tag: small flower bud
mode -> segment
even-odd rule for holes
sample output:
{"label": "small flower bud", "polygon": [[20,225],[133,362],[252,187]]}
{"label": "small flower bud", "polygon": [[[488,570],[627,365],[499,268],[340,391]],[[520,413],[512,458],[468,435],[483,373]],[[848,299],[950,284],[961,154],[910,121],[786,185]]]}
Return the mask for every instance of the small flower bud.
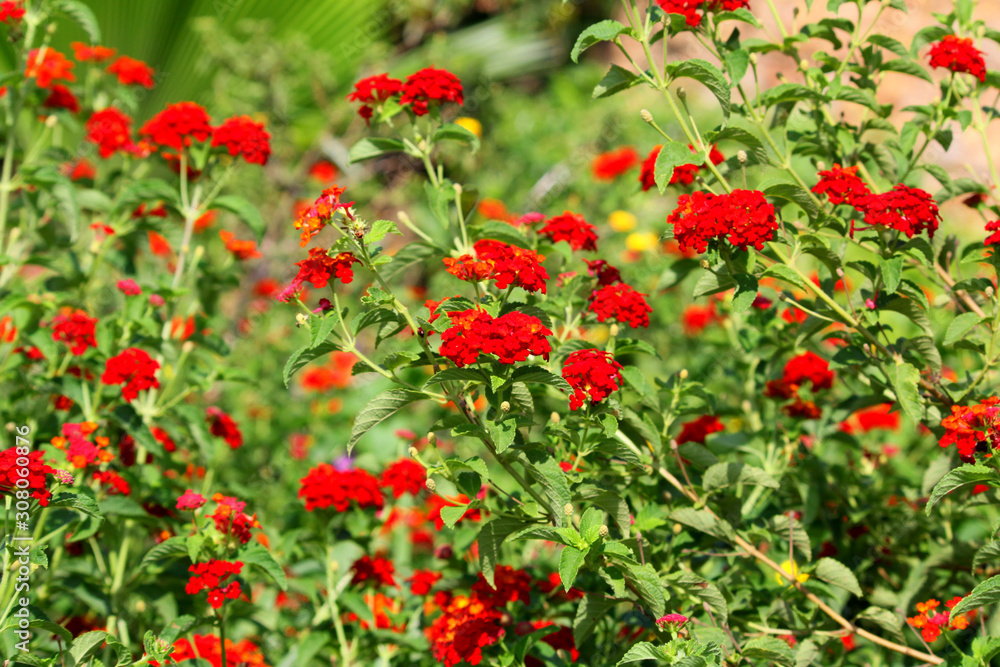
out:
{"label": "small flower bud", "polygon": [[506,413],[510,411],[511,407],[510,403],[508,401],[504,401],[500,404],[500,408],[501,412]]}
{"label": "small flower bud", "polygon": [[609,334],[611,337],[615,337],[619,335],[620,329],[617,323],[613,323],[609,329]]}
{"label": "small flower bud", "polygon": [[428,491],[434,492],[436,489],[436,484],[432,478],[428,478],[426,481],[425,486],[426,487]]}
{"label": "small flower bud", "polygon": [[[136,601],[135,605],[136,611],[140,612],[140,613],[145,611],[147,607],[145,601],[140,599]],[[158,640],[161,641],[163,640]]]}
{"label": "small flower bud", "polygon": [[45,123],[46,127],[51,128],[55,127],[58,123],[58,117],[54,115],[50,115],[45,119]]}
{"label": "small flower bud", "polygon": [[295,326],[300,327],[305,325],[308,323],[309,317],[303,313],[298,313],[296,316],[297,325]]}
{"label": "small flower bud", "polygon": [[558,423],[561,421],[561,417],[559,413],[555,412],[552,412],[550,416],[550,421],[554,423]]}
{"label": "small flower bud", "polygon": [[191,341],[185,341],[181,347],[182,354],[190,354],[195,348],[195,344]]}
{"label": "small flower bud", "polygon": [[845,275],[845,273],[842,267],[837,267],[836,272],[836,273],[839,278],[843,278]]}
{"label": "small flower bud", "polygon": [[418,456],[418,451],[415,447],[411,446],[408,449],[408,453],[411,458],[414,458]]}
{"label": "small flower bud", "polygon": [[862,346],[863,352],[867,355],[871,355],[871,348],[869,344],[865,342]]}
{"label": "small flower bud", "polygon": [[609,534],[609,530],[606,525],[601,525],[599,528],[598,533],[601,538],[606,538]]}
{"label": "small flower bud", "polygon": [[743,150],[738,150],[737,157],[738,161],[742,164],[746,163],[748,158],[747,153]]}
{"label": "small flower bud", "polygon": [[686,100],[686,90],[682,87],[678,87],[676,90],[676,94],[678,98],[682,101]]}
{"label": "small flower bud", "polygon": [[788,297],[787,297],[786,293],[782,292],[777,292],[777,298],[782,301],[786,301]]}
{"label": "small flower bud", "polygon": [[428,432],[427,437],[428,443],[432,446],[436,446],[437,440],[436,436],[434,432]]}
{"label": "small flower bud", "polygon": [[568,516],[572,516],[574,512],[573,507],[571,504],[567,503],[564,507],[563,510],[565,515]]}
{"label": "small flower bud", "polygon": [[679,523],[675,523],[672,528],[672,530],[675,534],[679,534],[683,531],[683,526]]}
{"label": "small flower bud", "polygon": [[995,292],[994,288],[992,286],[988,286],[985,291],[986,295],[988,298],[992,298],[994,296]]}
{"label": "small flower bud", "polygon": [[755,52],[750,54],[749,61],[751,65],[755,66],[758,64],[759,56],[758,58],[758,53]]}
{"label": "small flower bud", "polygon": [[710,264],[707,259],[702,259],[701,258],[700,263],[701,268],[705,269],[709,269],[710,268]]}
{"label": "small flower bud", "polygon": [[644,473],[648,475],[653,473],[653,468],[652,466],[648,464],[643,464]]}
{"label": "small flower bud", "polygon": [[688,370],[685,368],[686,369],[682,369],[679,373],[679,377],[682,381],[688,378],[689,374]]}
{"label": "small flower bud", "polygon": [[646,109],[642,109],[640,112],[640,115],[643,121],[647,123],[652,123],[654,119],[650,111]]}
{"label": "small flower bud", "polygon": [[613,416],[617,419],[621,419],[621,411],[616,408],[612,410],[612,412]]}
{"label": "small flower bud", "polygon": [[782,72],[776,72],[776,77],[778,81],[784,83],[788,81]]}

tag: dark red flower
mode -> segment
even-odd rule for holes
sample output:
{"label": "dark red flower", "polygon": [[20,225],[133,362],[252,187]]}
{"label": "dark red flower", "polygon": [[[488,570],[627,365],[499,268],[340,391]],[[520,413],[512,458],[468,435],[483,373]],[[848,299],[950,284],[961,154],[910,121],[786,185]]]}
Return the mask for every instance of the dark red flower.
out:
{"label": "dark red flower", "polygon": [[216,406],[212,406],[206,409],[206,417],[209,427],[209,432],[213,435],[222,438],[232,449],[236,449],[242,446],[243,442],[243,438],[240,429],[232,418]]}
{"label": "dark red flower", "polygon": [[72,113],[76,113],[80,111],[79,101],[70,89],[60,84],[53,84],[47,98],[43,101],[42,106],[46,108],[55,109],[64,109]]}
{"label": "dark red flower", "polygon": [[611,265],[603,259],[593,261],[589,260],[584,260],[588,267],[588,274],[597,278],[598,284],[603,286],[610,285],[621,282],[621,276],[619,270]]}
{"label": "dark red flower", "polygon": [[590,299],[590,311],[596,314],[598,321],[602,323],[610,319],[622,323],[627,323],[634,328],[647,328],[649,324],[649,313],[653,312],[645,299],[646,295],[636,291],[625,283],[619,283],[611,285],[607,285],[593,292]]}
{"label": "dark red flower", "polygon": [[492,606],[475,597],[469,598],[458,594],[442,607],[442,615],[436,619],[432,625],[425,630],[425,634],[430,642],[434,658],[447,667],[455,667],[464,661],[472,665],[479,665],[483,659],[482,649],[495,644],[504,636],[505,632],[500,624],[504,615]]}
{"label": "dark red flower", "polygon": [[394,578],[395,568],[391,560],[380,557],[373,558],[366,554],[352,564],[351,568],[354,572],[351,582],[352,585],[362,584],[371,580],[376,587],[387,586],[396,587],[397,583]]}
{"label": "dark red flower", "polygon": [[84,310],[71,310],[67,309],[54,317],[50,324],[52,331],[52,341],[62,342],[70,346],[70,352],[77,357],[84,354],[88,348],[97,346],[95,335],[98,319],[89,317]]}
{"label": "dark red flower", "polygon": [[524,570],[520,570],[504,565],[498,565],[495,569],[493,586],[489,584],[482,573],[477,574],[477,580],[471,587],[472,594],[478,599],[495,607],[503,607],[512,602],[521,602],[526,605],[530,603],[530,595],[533,585],[532,577]]}
{"label": "dark red flower", "polygon": [[381,485],[386,488],[391,488],[394,497],[399,498],[406,493],[416,496],[424,489],[427,477],[425,468],[419,463],[411,459],[400,459],[387,467],[383,472],[381,478]]}
{"label": "dark red flower", "polygon": [[255,122],[248,116],[231,117],[214,129],[212,140],[212,147],[225,147],[231,156],[241,155],[248,164],[266,165],[271,152],[270,145],[270,135],[264,128],[264,124]]}
{"label": "dark red flower", "polygon": [[378,479],[367,472],[359,469],[341,471],[326,463],[321,463],[300,480],[299,497],[304,499],[306,510],[323,509],[333,506],[336,511],[341,512],[347,511],[352,502],[360,509],[372,508],[381,509],[383,505],[383,498]]}
{"label": "dark red flower", "polygon": [[931,66],[938,68],[942,67],[958,73],[970,73],[982,82],[986,81],[986,68],[982,52],[975,47],[971,38],[961,39],[954,35],[947,35],[939,42],[932,45],[929,53]]}
{"label": "dark red flower", "polygon": [[691,421],[686,422],[682,424],[682,428],[676,439],[678,445],[690,442],[704,444],[707,436],[713,433],[723,431],[724,427],[716,415],[704,415]]}

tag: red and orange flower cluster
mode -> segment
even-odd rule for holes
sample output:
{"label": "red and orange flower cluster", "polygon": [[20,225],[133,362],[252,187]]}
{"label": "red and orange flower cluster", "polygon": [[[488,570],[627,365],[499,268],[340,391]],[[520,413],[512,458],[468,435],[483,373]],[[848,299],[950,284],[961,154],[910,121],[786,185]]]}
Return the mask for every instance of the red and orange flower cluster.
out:
{"label": "red and orange flower cluster", "polygon": [[974,462],[975,454],[981,443],[986,450],[1000,448],[1000,397],[993,396],[982,400],[979,404],[971,406],[951,406],[952,414],[944,418],[941,423],[945,431],[939,441],[939,447],[956,446],[963,461]]}
{"label": "red and orange flower cluster", "polygon": [[913,617],[907,618],[907,623],[912,627],[920,630],[922,638],[929,643],[934,641],[946,630],[963,630],[967,628],[971,620],[974,620],[977,614],[975,610],[950,618],[951,611],[964,597],[957,596],[945,603],[947,610],[937,611],[940,605],[939,600],[931,599],[916,605],[919,614]]}
{"label": "red and orange flower cluster", "polygon": [[622,387],[621,365],[615,361],[611,353],[594,349],[583,349],[570,354],[564,363],[562,374],[573,390],[569,403],[571,410],[578,410],[589,398],[592,404],[600,402]]}
{"label": "red and orange flower cluster", "polygon": [[448,272],[462,280],[473,282],[492,280],[498,289],[506,289],[511,286],[519,287],[528,292],[537,292],[546,293],[546,285],[549,275],[542,264],[545,258],[534,251],[492,240],[483,239],[476,242],[474,246],[476,257],[466,254],[457,258],[447,258],[443,260]]}
{"label": "red and orange flower cluster", "polygon": [[237,599],[241,593],[240,583],[235,580],[225,583],[229,577],[239,575],[244,565],[241,561],[232,562],[221,560],[213,560],[203,563],[192,564],[189,568],[192,575],[184,591],[189,595],[196,595],[203,591],[207,591],[207,601],[215,609],[220,609],[226,599]]}

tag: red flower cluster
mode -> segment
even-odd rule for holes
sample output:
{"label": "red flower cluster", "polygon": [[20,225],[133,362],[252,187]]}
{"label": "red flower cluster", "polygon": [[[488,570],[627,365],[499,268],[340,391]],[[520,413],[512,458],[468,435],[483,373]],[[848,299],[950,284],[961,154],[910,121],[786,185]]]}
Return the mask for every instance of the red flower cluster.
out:
{"label": "red flower cluster", "polygon": [[337,512],[346,512],[353,501],[356,507],[363,509],[371,507],[381,509],[383,505],[383,498],[378,479],[366,471],[357,469],[345,471],[341,471],[326,463],[321,463],[300,480],[300,488],[298,496],[305,499],[306,510],[323,509],[333,506]]}
{"label": "red flower cluster", "polygon": [[39,88],[50,88],[54,81],[61,80],[72,82],[76,80],[75,76],[72,72],[75,64],[58,51],[50,47],[45,47],[41,49],[34,49],[28,54],[25,74],[26,78],[35,78]]}
{"label": "red flower cluster", "polygon": [[387,466],[381,476],[381,485],[385,488],[391,488],[394,498],[399,498],[406,493],[416,496],[424,489],[427,477],[425,468],[419,463],[411,459],[401,459]]}
{"label": "red flower cluster", "polygon": [[545,225],[539,229],[538,233],[547,237],[553,242],[566,241],[575,250],[596,251],[596,227],[585,220],[583,216],[566,211],[561,215],[553,217],[545,221]]}
{"label": "red flower cluster", "polygon": [[[435,494],[430,496],[427,501],[428,510],[426,515],[427,520],[434,523],[435,527],[438,531],[442,530],[445,524],[440,511],[445,507],[457,507],[469,504],[471,500],[463,494],[458,494],[452,498],[446,498]],[[479,521],[481,518],[481,511],[477,508],[470,508],[455,523],[455,525],[467,519],[471,521]],[[481,492],[480,499],[486,497]]]}
{"label": "red flower cluster", "polygon": [[206,419],[208,423],[210,433],[225,440],[228,445],[233,449],[239,448],[243,443],[243,438],[240,429],[233,419],[226,413],[216,406],[210,406],[206,411]]}
{"label": "red flower cluster", "polygon": [[22,0],[5,0],[0,3],[0,22],[12,25],[21,20],[26,12],[22,5]]}
{"label": "red flower cluster", "polygon": [[449,273],[463,280],[478,282],[492,279],[498,289],[506,289],[511,285],[518,286],[528,292],[539,292],[546,293],[548,273],[541,263],[546,258],[532,250],[525,249],[493,240],[481,240],[474,243],[477,259],[467,254],[456,259],[447,257],[443,260]]}
{"label": "red flower cluster", "polygon": [[889,193],[873,194],[857,197],[854,202],[854,207],[865,214],[865,222],[870,225],[892,228],[906,234],[910,238],[926,230],[931,239],[937,229],[940,218],[938,207],[931,195],[923,190],[898,184]]}
{"label": "red flower cluster", "polygon": [[155,73],[154,69],[142,61],[125,56],[121,56],[113,63],[107,67],[106,72],[117,76],[120,83],[124,85],[140,85],[148,89],[153,88],[154,84],[153,77]]}
{"label": "red flower cluster", "polygon": [[477,574],[477,580],[470,589],[474,597],[495,607],[501,608],[512,602],[521,602],[527,606],[530,602],[530,595],[533,585],[532,579],[526,570],[518,570],[506,565],[497,565],[494,574],[494,586],[489,585],[482,573]]}
{"label": "red flower cluster", "polygon": [[300,246],[305,247],[315,235],[319,233],[333,217],[338,210],[342,210],[345,216],[350,219],[354,219],[350,209],[354,202],[341,202],[340,198],[346,188],[334,186],[323,190],[320,197],[316,199],[313,205],[304,207],[298,214],[293,227],[301,231],[300,238]]}
{"label": "red flower cluster", "polygon": [[[21,490],[30,491],[30,496],[39,500],[40,506],[47,506],[51,495],[48,489],[48,475],[56,474],[56,469],[45,464],[43,460],[44,452],[38,451],[27,452],[27,447],[22,447],[20,454],[17,447],[12,447],[0,453],[0,493],[12,495],[16,492],[18,480],[26,480],[28,485]],[[27,470],[27,476],[20,475],[22,470]]]}
{"label": "red flower cluster", "polygon": [[624,282],[611,285],[607,285],[593,292],[590,298],[590,311],[596,314],[599,322],[604,322],[610,319],[622,323],[627,323],[634,328],[649,328],[649,313],[653,312],[645,299],[645,294],[638,292]]}
{"label": "red flower cluster", "polygon": [[127,481],[116,472],[111,470],[105,471],[95,471],[93,477],[94,480],[107,488],[108,495],[129,495],[131,490],[130,486]]}
{"label": "red flower cluster", "polygon": [[351,581],[351,585],[359,585],[371,580],[376,587],[389,586],[394,587],[398,586],[394,578],[395,568],[391,560],[378,556],[373,558],[366,554],[352,564],[351,568],[354,573]]}
{"label": "red flower cluster", "polygon": [[[639,179],[643,191],[647,191],[656,186],[655,177],[655,164],[663,145],[656,145],[643,163]],[[668,185],[690,185],[694,182],[695,178],[704,165],[687,164],[675,167]],[[713,165],[717,165],[724,161],[725,157],[716,147],[712,146],[709,157]],[[694,152],[694,146],[689,144],[689,148]]]}
{"label": "red flower cluster", "polygon": [[701,24],[704,14],[710,11],[732,11],[736,9],[749,7],[749,0],[655,0],[660,8],[666,13],[683,15],[688,26],[697,27]]}
{"label": "red flower cluster", "polygon": [[402,82],[397,79],[392,79],[385,73],[362,79],[354,84],[355,90],[347,96],[346,100],[363,103],[358,112],[361,117],[370,122],[375,107],[388,100],[402,93]]}
{"label": "red flower cluster", "polygon": [[225,599],[237,599],[241,593],[240,583],[234,580],[224,585],[225,580],[232,576],[240,574],[244,564],[238,561],[232,562],[221,560],[212,560],[205,563],[192,564],[188,570],[193,573],[184,591],[189,595],[196,595],[204,590],[208,592],[208,602],[215,609],[220,609]]}
{"label": "red flower cluster", "polygon": [[406,580],[411,583],[411,591],[413,595],[422,596],[429,594],[433,587],[443,576],[441,573],[428,570],[419,570],[414,570],[413,576]]}
{"label": "red flower cluster", "polygon": [[51,324],[53,341],[62,342],[70,346],[70,352],[76,356],[82,355],[90,347],[96,347],[95,332],[98,319],[89,317],[84,310],[73,310],[65,309],[52,320]]}
{"label": "red flower cluster", "polygon": [[416,116],[426,115],[429,111],[430,103],[442,104],[452,102],[462,106],[464,101],[462,84],[456,76],[444,69],[425,68],[409,76],[403,84],[400,102],[401,106],[409,106]]}
{"label": "red flower cluster", "polygon": [[808,351],[802,354],[792,358],[785,365],[782,378],[775,380],[768,381],[764,394],[769,397],[788,399],[796,396],[799,387],[807,382],[811,383],[813,393],[833,387],[834,373],[830,371],[828,362],[812,352]]}
{"label": "red flower cluster", "polygon": [[614,392],[620,389],[622,385],[621,365],[615,361],[611,353],[594,349],[583,349],[572,353],[568,356],[563,367],[562,376],[574,390],[569,400],[571,410],[579,410],[589,396],[591,403],[598,403]]}
{"label": "red flower cluster", "polygon": [[92,443],[88,438],[97,430],[97,424],[93,422],[83,422],[79,423],[65,423],[61,429],[62,435],[52,438],[51,443],[56,448],[65,451],[67,460],[76,468],[82,469],[89,465],[108,462],[114,459],[114,455],[107,449],[109,442],[107,437],[97,436]]}
{"label": "red flower cluster", "polygon": [[42,105],[44,108],[57,109],[64,109],[72,113],[77,113],[80,108],[78,99],[69,88],[60,84],[53,84],[49,96],[43,101]]}
{"label": "red flower cluster", "polygon": [[985,230],[988,232],[992,232],[984,241],[984,245],[993,245],[1000,244],[1000,220],[988,222],[985,226]]}
{"label": "red flower cluster", "polygon": [[[191,660],[199,660],[207,662],[212,667],[268,667],[259,648],[247,639],[235,643],[227,638],[225,642],[226,654],[226,665],[222,663],[221,641],[217,635],[203,635],[193,634],[194,646],[185,638],[178,639],[173,646],[173,652],[167,660],[168,664],[178,663]],[[160,667],[159,663],[153,659],[149,664],[155,667]]]}
{"label": "red flower cluster", "polygon": [[726,239],[734,247],[744,250],[751,246],[758,250],[762,249],[764,243],[771,240],[778,227],[774,209],[761,192],[748,190],[735,190],[728,194],[717,195],[699,191],[679,198],[677,207],[666,220],[674,226],[674,236],[682,250],[694,250],[702,254],[707,250],[710,241]]}
{"label": "red flower cluster", "polygon": [[843,168],[838,164],[834,164],[832,169],[818,172],[821,180],[811,190],[818,195],[826,195],[831,203],[835,205],[845,203],[853,206],[858,198],[871,194],[862,179],[857,176],[858,166]]}
{"label": "red flower cluster", "polygon": [[639,161],[639,155],[633,147],[626,146],[618,149],[600,154],[593,160],[592,167],[593,177],[598,180],[612,181],[637,165]]}
{"label": "red flower cluster", "polygon": [[231,156],[241,155],[246,162],[251,164],[266,165],[271,152],[270,143],[271,136],[264,128],[264,124],[255,122],[248,116],[231,117],[214,129],[212,140],[212,147],[225,147]]}
{"label": "red flower cluster", "polygon": [[209,115],[204,108],[194,102],[181,102],[169,106],[152,118],[139,130],[139,134],[147,139],[155,147],[168,147],[179,151],[191,145],[193,141],[205,142],[212,134]]}
{"label": "red flower cluster", "polygon": [[475,363],[481,354],[495,355],[501,363],[509,364],[524,361],[531,355],[543,356],[547,361],[551,346],[546,337],[552,335],[552,331],[545,327],[538,318],[516,311],[494,318],[482,310],[471,309],[464,311],[447,313],[454,325],[442,333],[442,342],[439,353],[460,367]]}
{"label": "red flower cluster", "polygon": [[978,613],[974,610],[950,619],[950,612],[964,597],[956,596],[945,604],[949,611],[936,611],[940,604],[938,600],[932,599],[916,604],[918,615],[907,619],[907,623],[912,627],[920,630],[922,638],[929,643],[935,641],[940,635],[943,630],[965,630]]}
{"label": "red flower cluster", "polygon": [[250,516],[245,513],[246,503],[241,501],[234,497],[227,497],[217,492],[211,499],[217,504],[215,513],[206,516],[214,521],[216,529],[224,535],[232,535],[242,544],[246,544],[252,536],[251,529],[260,527],[256,514]]}
{"label": "red flower cluster", "polygon": [[982,82],[986,80],[986,68],[982,52],[975,47],[971,38],[961,39],[954,35],[947,35],[939,42],[932,45],[929,54],[931,67],[945,68],[957,73],[970,73]]}
{"label": "red flower cluster", "polygon": [[102,383],[110,385],[122,384],[122,397],[128,401],[132,401],[138,396],[138,392],[152,388],[159,388],[160,384],[155,375],[161,365],[154,360],[143,350],[136,348],[128,348],[118,355],[107,360],[105,370],[101,378]]}
{"label": "red flower cluster", "polygon": [[724,431],[724,427],[716,415],[704,415],[691,421],[683,423],[681,430],[676,439],[678,445],[690,442],[704,444],[707,437],[712,433]]}
{"label": "red flower cluster", "polygon": [[114,56],[116,52],[114,49],[98,45],[91,46],[80,42],[72,42],[71,47],[74,52],[74,58],[80,62],[102,62],[108,60]]}
{"label": "red flower cluster", "polygon": [[595,261],[588,260],[584,260],[588,267],[588,275],[597,278],[598,284],[603,286],[610,285],[621,282],[621,276],[619,270],[604,260],[600,259]]}
{"label": "red flower cluster", "polygon": [[867,433],[879,429],[894,431],[898,429],[900,424],[899,412],[891,412],[893,405],[886,403],[862,410],[857,412],[841,424],[841,430],[848,433]]}
{"label": "red flower cluster", "polygon": [[278,300],[286,302],[301,290],[304,283],[311,283],[316,289],[326,287],[332,278],[338,279],[344,284],[350,284],[353,279],[353,264],[361,263],[351,252],[342,252],[332,258],[324,248],[312,248],[309,252],[309,257],[295,264],[300,269],[292,283],[277,296]]}
{"label": "red flower cluster", "polygon": [[952,414],[944,418],[940,424],[946,431],[939,441],[939,447],[947,447],[952,444],[956,445],[962,459],[967,462],[973,462],[978,443],[987,443],[994,448],[1000,448],[1000,397],[995,396],[982,400],[978,405],[968,406],[951,406]]}
{"label": "red flower cluster", "polygon": [[116,151],[129,149],[131,145],[131,125],[132,119],[126,114],[114,107],[109,107],[92,114],[86,123],[87,140],[98,145],[99,153],[102,158],[110,158]]}
{"label": "red flower cluster", "polygon": [[494,644],[506,634],[500,624],[504,613],[476,597],[468,597],[459,595],[452,598],[442,609],[442,615],[424,632],[430,642],[434,657],[446,667],[454,667],[464,661],[472,665],[478,665],[483,661],[482,649]]}

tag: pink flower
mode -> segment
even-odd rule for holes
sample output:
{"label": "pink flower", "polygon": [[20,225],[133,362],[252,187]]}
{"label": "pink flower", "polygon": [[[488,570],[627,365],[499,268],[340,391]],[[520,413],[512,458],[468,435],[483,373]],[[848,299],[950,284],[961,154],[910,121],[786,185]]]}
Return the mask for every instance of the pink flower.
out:
{"label": "pink flower", "polygon": [[189,489],[181,496],[178,499],[176,507],[181,510],[195,510],[201,507],[207,502],[206,498],[196,493]]}
{"label": "pink flower", "polygon": [[74,481],[72,474],[65,470],[57,469],[54,474],[56,478],[61,484],[66,485],[72,485]]}
{"label": "pink flower", "polygon": [[874,300],[870,298],[867,298],[865,304],[866,302],[866,307],[871,310],[875,310],[876,308],[876,304]]}
{"label": "pink flower", "polygon": [[157,307],[163,306],[165,302],[162,296],[156,294],[152,294],[149,298],[149,302],[152,306]]}
{"label": "pink flower", "polygon": [[681,626],[688,622],[689,618],[680,614],[672,613],[657,619],[656,623],[658,626],[673,625]]}
{"label": "pink flower", "polygon": [[141,287],[132,279],[120,280],[117,284],[118,289],[127,296],[135,296],[141,294]]}

